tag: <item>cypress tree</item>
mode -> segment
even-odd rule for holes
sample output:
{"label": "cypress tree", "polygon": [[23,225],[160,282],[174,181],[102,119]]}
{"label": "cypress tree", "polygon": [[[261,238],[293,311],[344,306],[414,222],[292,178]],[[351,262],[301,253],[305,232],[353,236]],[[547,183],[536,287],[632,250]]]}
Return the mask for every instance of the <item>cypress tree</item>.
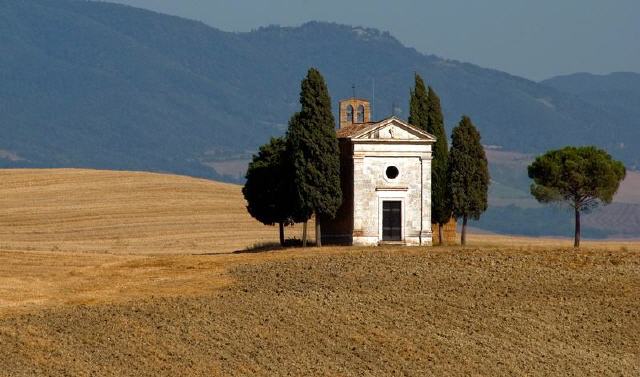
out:
{"label": "cypress tree", "polygon": [[449,184],[448,169],[448,148],[447,137],[444,126],[444,119],[441,108],[440,99],[433,88],[429,85],[427,99],[428,104],[427,121],[427,131],[436,137],[436,142],[433,146],[432,173],[432,205],[431,209],[432,223],[438,225],[439,240],[441,245],[443,244],[443,226],[450,220],[452,215],[450,198],[451,192]]}
{"label": "cypress tree", "polygon": [[428,93],[424,82],[420,75],[416,73],[415,76],[415,86],[410,92],[410,112],[408,120],[410,124],[423,130],[427,131],[429,106],[428,99]]}
{"label": "cypress tree", "polygon": [[458,126],[453,129],[452,136],[452,145],[449,155],[449,174],[450,180],[452,212],[455,217],[463,219],[462,227],[461,244],[466,245],[466,229],[468,218],[479,219],[482,212],[487,209],[487,196],[490,179],[485,152],[480,142],[481,138],[479,133],[468,116],[463,116]]}
{"label": "cypress tree", "polygon": [[320,219],[325,218],[334,218],[342,200],[342,195],[340,183],[340,154],[335,129],[335,123],[331,108],[331,100],[323,77],[317,69],[311,68],[302,82],[300,95],[301,111],[292,117],[287,134],[287,146],[290,161],[292,165],[293,185],[292,189],[296,220],[304,222],[303,239],[303,245],[306,246],[306,234],[307,222],[312,214],[316,214],[316,244],[321,247],[321,238]]}
{"label": "cypress tree", "polygon": [[451,214],[450,195],[448,173],[448,146],[446,133],[444,127],[444,119],[441,108],[440,100],[434,89],[426,86],[420,75],[415,73],[415,85],[410,94],[410,110],[409,123],[434,135],[438,139],[433,147],[432,174],[432,223],[438,225],[440,244],[443,244],[443,225],[450,220]]}
{"label": "cypress tree", "polygon": [[247,209],[251,216],[266,225],[279,224],[279,234],[280,244],[284,247],[284,226],[293,224],[291,213],[289,194],[288,176],[286,160],[286,141],[282,138],[272,138],[269,143],[260,147],[258,154],[254,155],[252,161],[249,165],[246,176],[246,182],[242,190],[244,196],[247,202]]}

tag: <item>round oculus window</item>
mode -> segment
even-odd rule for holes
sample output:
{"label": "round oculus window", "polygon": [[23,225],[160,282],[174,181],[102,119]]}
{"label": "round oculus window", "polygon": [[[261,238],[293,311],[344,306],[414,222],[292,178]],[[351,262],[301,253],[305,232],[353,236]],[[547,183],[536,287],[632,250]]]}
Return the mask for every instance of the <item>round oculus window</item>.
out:
{"label": "round oculus window", "polygon": [[385,173],[387,178],[392,179],[394,179],[398,177],[399,173],[398,167],[392,166],[387,167],[387,168]]}

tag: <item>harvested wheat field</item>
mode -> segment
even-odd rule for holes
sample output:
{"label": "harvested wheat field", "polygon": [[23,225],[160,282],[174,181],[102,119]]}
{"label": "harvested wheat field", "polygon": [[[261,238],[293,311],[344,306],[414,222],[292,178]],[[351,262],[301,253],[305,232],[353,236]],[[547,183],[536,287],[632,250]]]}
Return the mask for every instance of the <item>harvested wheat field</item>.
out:
{"label": "harvested wheat field", "polygon": [[[0,250],[95,252],[104,252],[122,254],[164,254],[217,253],[234,251],[258,243],[277,242],[277,228],[264,226],[251,218],[247,213],[240,186],[181,176],[149,173],[70,169],[16,169],[12,170],[0,170]],[[301,225],[292,229],[287,228],[288,236],[300,237]]]}
{"label": "harvested wheat field", "polygon": [[[543,240],[531,247],[525,239],[491,236],[472,236],[470,247],[384,248],[333,247],[238,253],[223,253],[275,239],[275,229],[256,224],[245,215],[238,187],[187,178],[152,174],[86,171],[3,171],[1,174],[0,321],[0,376],[278,376],[338,376],[513,375],[636,376],[640,374],[640,247],[639,243],[591,244],[580,251],[563,247],[565,240]],[[123,240],[119,246],[112,243],[115,236]]]}

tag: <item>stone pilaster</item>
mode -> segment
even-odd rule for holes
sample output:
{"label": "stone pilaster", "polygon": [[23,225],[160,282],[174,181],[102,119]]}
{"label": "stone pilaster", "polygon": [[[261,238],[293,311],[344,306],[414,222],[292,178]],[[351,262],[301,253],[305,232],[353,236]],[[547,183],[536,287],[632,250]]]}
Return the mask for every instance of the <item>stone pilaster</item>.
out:
{"label": "stone pilaster", "polygon": [[431,210],[431,154],[421,156],[422,176],[422,212],[421,216],[422,222],[422,230],[420,236],[420,244],[424,246],[432,246],[432,241]]}
{"label": "stone pilaster", "polygon": [[364,200],[366,200],[365,192],[362,191],[367,187],[364,174],[364,156],[353,155],[353,175],[354,185],[353,196],[354,226],[353,231],[354,243],[356,237],[359,237],[363,235],[364,228],[363,209]]}

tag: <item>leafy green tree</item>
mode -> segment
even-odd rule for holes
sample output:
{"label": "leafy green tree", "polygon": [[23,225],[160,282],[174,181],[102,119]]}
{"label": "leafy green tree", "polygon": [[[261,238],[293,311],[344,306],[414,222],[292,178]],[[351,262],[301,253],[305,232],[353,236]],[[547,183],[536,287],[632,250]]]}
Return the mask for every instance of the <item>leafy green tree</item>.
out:
{"label": "leafy green tree", "polygon": [[335,123],[331,108],[331,100],[323,77],[317,69],[311,68],[302,82],[300,96],[301,110],[292,117],[287,134],[287,147],[292,168],[293,180],[293,200],[295,204],[295,218],[304,222],[303,235],[303,246],[306,246],[307,239],[306,235],[307,223],[312,214],[316,215],[316,245],[321,247],[321,234],[320,223],[322,218],[334,218],[342,200],[342,195],[340,183],[340,154],[335,129]]}
{"label": "leafy green tree", "polygon": [[284,246],[284,226],[293,224],[291,212],[289,189],[290,190],[288,170],[286,162],[286,141],[282,138],[272,138],[269,143],[260,147],[258,154],[254,155],[246,174],[246,182],[242,190],[244,196],[247,202],[247,209],[251,216],[266,225],[279,224],[279,236],[280,244]]}
{"label": "leafy green tree", "polygon": [[428,92],[424,82],[420,75],[416,73],[415,76],[415,86],[410,92],[410,112],[408,120],[409,124],[419,128],[427,132],[428,121],[429,105]]}
{"label": "leafy green tree", "polygon": [[528,166],[528,175],[533,181],[531,188],[532,195],[539,201],[543,203],[558,202],[566,202],[574,209],[575,219],[574,247],[580,247],[580,212],[590,210],[602,204],[609,204],[612,200],[626,174],[626,170],[622,162],[614,160],[607,152],[592,146],[582,147],[573,147],[569,146],[562,149],[549,151],[542,156],[538,156],[532,164]]}
{"label": "leafy green tree", "polygon": [[433,147],[432,174],[432,223],[438,224],[438,228],[440,244],[443,244],[443,226],[450,220],[452,215],[451,202],[451,192],[448,171],[448,145],[446,132],[444,126],[444,119],[441,108],[440,99],[433,88],[428,86],[428,100],[427,131],[436,137],[436,141]]}
{"label": "leafy green tree", "polygon": [[461,240],[462,245],[466,245],[466,230],[468,218],[478,220],[480,216],[487,208],[487,196],[490,179],[485,151],[481,144],[481,138],[479,133],[468,116],[463,116],[457,127],[452,130],[452,145],[449,155],[449,175],[450,179],[452,212],[455,218],[463,218]]}

